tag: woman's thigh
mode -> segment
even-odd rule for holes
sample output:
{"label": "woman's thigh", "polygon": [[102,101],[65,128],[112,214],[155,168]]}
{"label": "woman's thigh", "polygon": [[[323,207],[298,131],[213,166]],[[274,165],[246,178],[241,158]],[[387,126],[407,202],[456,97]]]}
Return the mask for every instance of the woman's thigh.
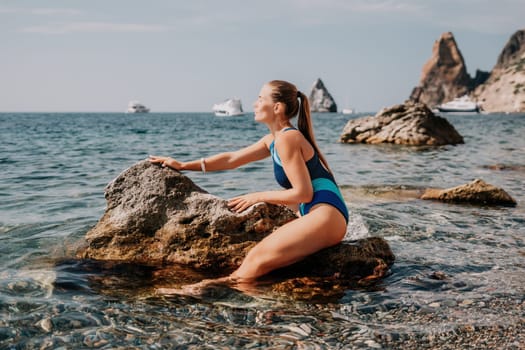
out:
{"label": "woman's thigh", "polygon": [[275,231],[260,242],[255,248],[258,254],[265,254],[267,259],[273,260],[280,267],[297,261],[324,248],[334,245],[340,242],[346,233],[346,222],[344,218],[338,210],[332,206],[324,204],[314,207],[308,214],[290,222],[282,226]]}

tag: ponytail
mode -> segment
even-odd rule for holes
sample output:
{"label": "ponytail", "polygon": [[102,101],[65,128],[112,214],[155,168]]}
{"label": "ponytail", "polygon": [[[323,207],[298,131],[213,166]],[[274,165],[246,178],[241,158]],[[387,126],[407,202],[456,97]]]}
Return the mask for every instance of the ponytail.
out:
{"label": "ponytail", "polygon": [[325,158],[319,149],[316,143],[312,125],[310,109],[309,102],[306,96],[301,92],[297,90],[297,96],[300,101],[298,116],[298,128],[299,130],[312,146],[320,159],[322,163],[329,172],[332,173]]}

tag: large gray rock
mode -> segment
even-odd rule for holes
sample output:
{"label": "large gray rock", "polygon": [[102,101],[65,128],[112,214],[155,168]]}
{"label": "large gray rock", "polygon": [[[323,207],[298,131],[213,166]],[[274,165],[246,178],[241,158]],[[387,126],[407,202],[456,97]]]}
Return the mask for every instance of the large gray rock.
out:
{"label": "large gray rock", "polygon": [[382,110],[374,116],[369,116],[351,120],[346,124],[340,137],[340,142],[345,143],[366,143],[370,144],[389,143],[408,145],[436,145],[455,144],[464,143],[463,138],[447,120],[439,116],[434,115],[430,109],[424,104],[411,101],[408,101],[403,104],[398,105]]}
{"label": "large gray rock", "polygon": [[337,106],[333,98],[329,92],[320,78],[314,82],[309,97],[310,107],[312,112],[322,112],[320,113],[329,112],[337,112]]}
{"label": "large gray rock", "polygon": [[[108,185],[105,193],[107,208],[97,225],[86,234],[86,244],[76,253],[79,258],[128,262],[140,264],[155,265],[179,264],[214,272],[218,275],[224,275],[239,266],[247,251],[277,227],[295,218],[294,213],[285,207],[260,203],[240,214],[230,211],[225,200],[212,195],[195,185],[189,178],[174,170],[157,166],[146,161],[142,161],[127,169]],[[299,276],[337,276],[341,278],[355,278],[382,277],[395,259],[386,241],[380,238],[370,238],[352,242],[346,242],[319,252],[290,267]]]}
{"label": "large gray rock", "polygon": [[422,194],[421,199],[432,200],[436,200],[455,203],[466,203],[482,205],[493,205],[516,206],[516,202],[507,192],[502,189],[489,184],[480,179],[476,179],[470,183],[446,189],[428,189]]}

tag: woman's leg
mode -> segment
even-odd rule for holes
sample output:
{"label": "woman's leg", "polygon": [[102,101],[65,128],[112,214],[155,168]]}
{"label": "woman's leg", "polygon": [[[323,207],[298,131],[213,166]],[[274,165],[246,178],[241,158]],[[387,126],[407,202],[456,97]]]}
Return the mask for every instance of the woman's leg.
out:
{"label": "woman's leg", "polygon": [[249,251],[239,268],[231,274],[232,278],[241,282],[247,282],[277,269],[294,263],[322,249],[339,243],[343,238],[346,232],[347,223],[341,213],[331,205],[323,204],[318,204],[310,210],[308,214],[290,222],[282,226],[266,237]]}
{"label": "woman's leg", "polygon": [[165,294],[200,295],[204,289],[212,285],[223,284],[231,285],[242,291],[257,278],[274,270],[294,263],[322,249],[339,243],[345,235],[347,224],[342,214],[333,206],[325,204],[318,204],[312,208],[308,214],[290,222],[282,226],[266,237],[249,251],[239,268],[229,276],[215,279],[204,280],[198,283],[184,286],[180,288],[158,288],[156,293]]}

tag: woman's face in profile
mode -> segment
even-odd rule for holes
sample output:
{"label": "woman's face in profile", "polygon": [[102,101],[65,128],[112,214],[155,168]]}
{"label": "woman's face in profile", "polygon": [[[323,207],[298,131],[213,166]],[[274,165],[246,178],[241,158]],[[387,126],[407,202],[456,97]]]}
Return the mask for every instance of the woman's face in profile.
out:
{"label": "woman's face in profile", "polygon": [[267,83],[261,89],[258,97],[253,106],[254,108],[254,117],[255,121],[262,122],[268,122],[273,120],[274,115],[274,107],[275,103],[272,100],[271,94],[273,90]]}

